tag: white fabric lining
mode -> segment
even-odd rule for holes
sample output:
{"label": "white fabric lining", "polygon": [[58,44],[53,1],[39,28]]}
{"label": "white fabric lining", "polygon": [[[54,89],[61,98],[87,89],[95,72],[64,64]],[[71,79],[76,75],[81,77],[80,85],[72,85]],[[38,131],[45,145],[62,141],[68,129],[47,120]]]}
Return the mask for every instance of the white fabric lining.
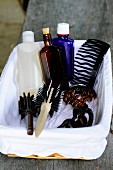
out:
{"label": "white fabric lining", "polygon": [[[112,86],[111,63],[111,54],[109,49],[106,55],[105,55],[103,63],[98,75],[95,85],[95,89],[98,95],[98,100],[91,103],[90,107],[94,106],[93,107],[95,114],[95,120],[92,127],[85,128],[67,129],[58,129],[54,127],[64,119],[60,117],[59,118],[60,112],[53,116],[53,118],[48,117],[45,128],[50,128],[43,131],[39,138],[35,138],[35,136],[28,136],[26,132],[25,123],[20,121],[20,117],[18,114],[18,106],[16,101],[18,100],[18,91],[15,84],[16,78],[15,80],[14,74],[16,77],[16,69],[15,71],[17,56],[16,47],[11,54],[4,69],[1,77],[0,86],[0,103],[2,103],[0,110],[0,151],[5,154],[9,153],[16,154],[20,156],[27,156],[33,154],[42,156],[46,156],[54,153],[58,153],[66,157],[75,158],[79,158],[83,157],[87,159],[94,159],[99,157],[103,152],[107,143],[106,139],[105,139],[109,132],[111,116],[112,112]],[[70,117],[72,116],[71,109],[71,105],[65,106],[61,106],[66,108],[64,110],[62,107],[62,113],[68,112]],[[80,40],[76,40],[74,44],[75,44],[75,55],[78,50],[81,44],[82,45],[84,41]],[[54,119],[56,115],[57,119]],[[42,42],[40,43],[42,47]],[[99,107],[94,107],[96,105]],[[34,123],[36,120],[34,118]]]}

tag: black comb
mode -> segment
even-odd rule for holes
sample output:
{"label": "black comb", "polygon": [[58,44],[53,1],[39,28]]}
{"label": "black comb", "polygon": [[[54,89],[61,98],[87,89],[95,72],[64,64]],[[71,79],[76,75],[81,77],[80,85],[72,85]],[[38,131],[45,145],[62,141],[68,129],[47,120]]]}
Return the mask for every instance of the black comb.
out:
{"label": "black comb", "polygon": [[88,86],[93,87],[95,82],[95,80],[104,56],[108,50],[110,46],[110,45],[102,41],[94,39],[88,39],[79,49],[75,57],[74,58],[73,73],[74,71],[73,75],[72,84],[81,84],[85,86]]}

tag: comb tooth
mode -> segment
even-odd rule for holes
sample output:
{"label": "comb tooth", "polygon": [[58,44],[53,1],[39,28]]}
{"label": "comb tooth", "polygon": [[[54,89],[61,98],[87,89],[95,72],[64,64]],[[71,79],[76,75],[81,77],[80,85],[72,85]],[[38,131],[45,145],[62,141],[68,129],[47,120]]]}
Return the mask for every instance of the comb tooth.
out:
{"label": "comb tooth", "polygon": [[[88,63],[87,66],[84,66],[80,64],[78,65],[78,64],[74,64],[74,67],[77,67],[80,68],[79,71],[81,70],[81,67],[82,69],[87,70],[88,69],[88,72],[91,71],[94,69],[89,67]],[[88,67],[87,67],[88,66]]]}
{"label": "comb tooth", "polygon": [[99,46],[97,44],[95,47],[95,44],[87,43],[86,42],[83,46],[83,47],[87,47],[92,50],[95,50],[96,52],[100,52],[101,50]]}
{"label": "comb tooth", "polygon": [[74,67],[74,71],[73,72],[75,76],[77,74],[78,76],[80,72],[81,75],[85,75],[84,74],[87,76],[91,76],[90,75],[92,71],[92,69],[90,70],[87,69],[87,70],[80,67],[76,67],[78,68]]}
{"label": "comb tooth", "polygon": [[80,84],[83,83],[81,84],[88,83],[90,79],[85,79],[84,77],[80,77],[74,76],[74,79],[80,82],[79,84]]}
{"label": "comb tooth", "polygon": [[73,81],[72,85],[73,84],[79,84],[88,85],[89,81],[84,80],[86,79],[82,79],[76,78],[74,76]]}
{"label": "comb tooth", "polygon": [[87,65],[91,67],[95,66],[94,65],[94,63],[89,62],[88,64],[85,60],[85,62],[76,61],[77,64],[82,65]]}
{"label": "comb tooth", "polygon": [[79,60],[91,63],[91,62],[94,63],[96,63],[94,61],[96,60],[84,58],[79,56],[78,58],[77,55],[75,60],[74,58],[74,62],[78,61]]}
{"label": "comb tooth", "polygon": [[86,73],[83,74],[81,73],[78,75],[75,73],[74,77],[77,78],[78,77],[79,78],[83,78],[83,80],[86,75],[86,80],[89,80],[90,79],[90,75],[84,74]]}
{"label": "comb tooth", "polygon": [[[75,55],[79,56],[83,57],[87,59],[87,58],[92,59],[95,61],[95,60],[97,57],[98,56],[93,56],[96,54],[92,55],[87,54],[89,53],[83,55],[83,54],[79,52],[80,53],[78,53]],[[75,57],[75,59],[76,59],[76,58]]]}
{"label": "comb tooth", "polygon": [[89,49],[80,48],[78,51],[78,54],[80,52],[81,53],[82,51],[83,55],[85,53],[93,56],[93,55],[97,56],[99,55],[95,52],[91,50],[90,52]]}
{"label": "comb tooth", "polygon": [[92,56],[94,56],[96,54],[97,56],[100,52],[100,50],[96,48],[87,46],[86,45],[84,49],[86,52],[90,51],[88,52],[92,52]]}

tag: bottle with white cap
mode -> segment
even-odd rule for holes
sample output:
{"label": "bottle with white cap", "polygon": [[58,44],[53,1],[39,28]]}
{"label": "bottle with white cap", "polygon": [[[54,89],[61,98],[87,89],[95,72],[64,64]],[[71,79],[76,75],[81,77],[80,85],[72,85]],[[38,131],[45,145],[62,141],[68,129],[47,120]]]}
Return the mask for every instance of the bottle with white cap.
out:
{"label": "bottle with white cap", "polygon": [[74,48],[73,46],[74,40],[69,38],[69,24],[67,23],[58,23],[57,30],[57,35],[58,37],[53,39],[52,42],[52,44],[56,46],[61,47],[63,53],[63,57],[64,56],[66,60],[67,70],[68,80],[71,80],[72,79],[73,71],[73,62]]}
{"label": "bottle with white cap", "polygon": [[17,46],[18,62],[17,67],[18,65],[18,81],[19,95],[23,95],[24,91],[26,94],[27,95],[30,91],[30,95],[34,94],[36,91],[42,84],[43,79],[40,62],[38,55],[38,51],[40,51],[38,44],[35,42],[34,41],[34,32],[30,31],[24,31],[22,35],[23,42]]}

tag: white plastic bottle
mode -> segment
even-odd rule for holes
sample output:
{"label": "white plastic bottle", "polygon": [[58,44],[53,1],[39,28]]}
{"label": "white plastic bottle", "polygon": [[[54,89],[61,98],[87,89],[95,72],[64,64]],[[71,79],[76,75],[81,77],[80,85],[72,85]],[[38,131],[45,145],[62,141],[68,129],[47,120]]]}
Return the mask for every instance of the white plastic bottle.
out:
{"label": "white plastic bottle", "polygon": [[24,91],[27,95],[29,91],[31,96],[33,94],[34,94],[39,87],[41,86],[43,81],[41,67],[38,55],[39,48],[37,43],[35,42],[34,41],[34,33],[31,31],[26,31],[22,33],[23,42],[17,46],[18,62],[18,78],[19,92],[20,96],[21,94],[22,96]]}

